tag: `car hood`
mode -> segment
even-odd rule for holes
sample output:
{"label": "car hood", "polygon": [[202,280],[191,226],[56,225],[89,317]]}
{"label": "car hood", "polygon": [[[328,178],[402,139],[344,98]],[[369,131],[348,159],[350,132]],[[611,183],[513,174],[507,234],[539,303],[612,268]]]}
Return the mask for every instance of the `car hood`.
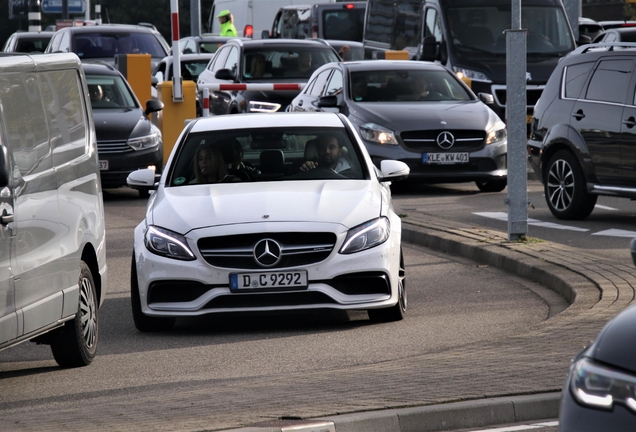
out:
{"label": "car hood", "polygon": [[634,335],[636,331],[636,305],[632,305],[625,309],[607,324],[595,340],[594,348],[590,356],[599,361],[629,371],[636,372],[636,344],[634,344]]}
{"label": "car hood", "polygon": [[267,214],[267,222],[286,222],[337,223],[350,228],[380,215],[382,204],[381,186],[378,182],[366,180],[329,180],[319,181],[306,181],[265,182],[253,183],[231,183],[160,188],[148,212],[149,224],[162,227],[184,234],[194,229],[215,226],[261,222]]}
{"label": "car hood", "polygon": [[145,117],[140,109],[123,109],[118,108],[114,109],[97,109],[93,110],[93,115],[97,140],[102,141],[128,140],[129,138],[146,135],[150,133],[150,121]]}
{"label": "car hood", "polygon": [[481,102],[476,100],[468,102],[437,102],[367,103],[351,103],[349,111],[350,115],[356,117],[360,123],[373,122],[398,132],[410,130],[435,129],[466,129],[485,130],[489,122],[490,116],[490,110]]}

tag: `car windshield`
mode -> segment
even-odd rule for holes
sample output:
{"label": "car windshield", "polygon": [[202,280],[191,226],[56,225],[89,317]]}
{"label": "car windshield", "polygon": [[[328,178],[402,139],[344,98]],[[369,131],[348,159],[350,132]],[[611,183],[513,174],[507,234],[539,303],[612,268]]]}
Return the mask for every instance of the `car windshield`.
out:
{"label": "car windshield", "polygon": [[328,39],[358,41],[362,42],[363,38],[365,8],[341,8],[335,9],[329,9],[323,10],[321,18],[323,23],[323,38]]}
{"label": "car windshield", "polygon": [[121,76],[111,75],[90,75],[86,74],[86,81],[91,99],[91,105],[94,110],[105,109],[119,109],[123,108],[130,109],[138,107],[133,97]]}
{"label": "car windshield", "polygon": [[113,57],[117,54],[149,54],[153,57],[163,58],[168,54],[157,38],[152,33],[135,33],[129,32],[111,33],[96,33],[84,33],[75,35],[75,52],[81,59]]}
{"label": "car windshield", "polygon": [[474,98],[465,87],[449,72],[445,70],[382,70],[380,71],[363,71],[351,72],[350,98],[357,102],[383,102],[412,101],[420,103],[446,101],[468,101]]}
{"label": "car windshield", "polygon": [[276,48],[246,49],[244,55],[242,76],[246,81],[263,80],[273,81],[278,80],[297,79],[305,82],[317,68],[327,63],[336,62],[340,60],[332,48],[327,46],[303,47],[294,48],[284,47]]}
{"label": "car windshield", "polygon": [[227,183],[329,179],[339,180],[362,179],[366,176],[360,161],[361,156],[344,129],[340,128],[269,128],[254,130],[209,131],[190,134],[179,147],[167,184],[173,187],[178,187],[204,183]]}
{"label": "car windshield", "polygon": [[[452,36],[452,49],[456,49],[467,55],[471,53],[490,55],[504,55],[506,50],[505,30],[510,29],[511,17],[510,7],[504,8],[497,6],[484,6],[480,4],[475,6],[448,8],[447,12],[450,32]],[[562,55],[574,49],[571,31],[563,11],[560,7],[538,7],[524,6],[522,14],[522,28],[527,29],[527,53],[557,54]]]}
{"label": "car windshield", "polygon": [[[181,60],[181,75],[184,80],[189,80],[196,81],[201,73],[201,72],[205,70],[209,62],[209,59],[197,59],[195,60]],[[167,80],[171,80],[172,78],[173,66],[174,65],[170,64],[170,71]]]}

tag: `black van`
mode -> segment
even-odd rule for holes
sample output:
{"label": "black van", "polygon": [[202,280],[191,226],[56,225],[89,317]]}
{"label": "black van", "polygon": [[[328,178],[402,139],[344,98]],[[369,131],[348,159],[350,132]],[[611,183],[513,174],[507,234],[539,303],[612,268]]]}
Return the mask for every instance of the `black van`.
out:
{"label": "black van", "polygon": [[[419,60],[438,61],[458,74],[477,94],[483,93],[482,99],[503,119],[505,118],[506,90],[506,43],[504,30],[511,28],[511,1],[505,0],[368,0],[364,34],[365,58],[382,58],[385,50],[407,50],[411,59]],[[559,60],[575,48],[575,40],[561,0],[524,0],[522,10],[522,27],[528,29],[527,44],[527,85],[528,123],[531,119],[532,108],[541,95],[547,81]]]}
{"label": "black van", "polygon": [[271,32],[269,34],[269,38],[292,38],[296,39],[315,38],[363,42],[364,20],[367,2],[363,1],[327,3],[308,5],[296,5],[286,6],[279,9],[274,19]]}

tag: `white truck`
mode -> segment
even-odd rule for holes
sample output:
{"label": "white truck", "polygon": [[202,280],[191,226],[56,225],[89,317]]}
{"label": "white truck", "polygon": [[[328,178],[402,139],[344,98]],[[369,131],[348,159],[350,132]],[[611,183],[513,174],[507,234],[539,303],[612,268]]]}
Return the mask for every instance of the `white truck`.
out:
{"label": "white truck", "polygon": [[209,15],[206,30],[206,32],[216,35],[220,34],[220,24],[216,17],[220,11],[228,9],[234,17],[234,25],[237,30],[238,36],[251,36],[260,38],[264,30],[268,33],[272,26],[277,11],[282,7],[290,5],[301,4],[336,3],[336,0],[215,0]]}

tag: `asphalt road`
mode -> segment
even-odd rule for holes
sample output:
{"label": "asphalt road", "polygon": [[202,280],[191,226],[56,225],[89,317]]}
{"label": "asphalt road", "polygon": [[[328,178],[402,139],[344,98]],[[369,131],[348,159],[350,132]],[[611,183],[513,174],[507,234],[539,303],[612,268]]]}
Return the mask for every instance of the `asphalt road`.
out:
{"label": "asphalt road", "polygon": [[[97,358],[91,366],[73,370],[58,369],[47,347],[28,343],[0,352],[0,430],[116,430],[192,430],[237,427],[263,420],[259,413],[259,404],[270,406],[272,397],[280,403],[279,418],[294,412],[285,406],[294,403],[312,404],[311,395],[297,395],[292,391],[273,393],[264,401],[262,395],[253,394],[253,387],[297,376],[314,382],[319,393],[330,373],[354,368],[378,366],[427,353],[438,355],[449,364],[448,373],[452,375],[452,358],[444,359],[444,353],[454,348],[475,346],[521,332],[562,310],[566,303],[551,291],[497,269],[409,244],[405,245],[409,307],[407,319],[397,323],[370,324],[365,312],[246,316],[219,316],[178,321],[175,331],[156,334],[141,334],[135,330],[130,312],[129,273],[133,228],[144,216],[144,203],[134,192],[124,189],[105,194],[109,283],[106,302],[100,312],[100,344]],[[223,396],[222,400],[193,401],[193,391],[214,391],[216,385]],[[238,406],[250,404],[249,412],[241,411]]]}

